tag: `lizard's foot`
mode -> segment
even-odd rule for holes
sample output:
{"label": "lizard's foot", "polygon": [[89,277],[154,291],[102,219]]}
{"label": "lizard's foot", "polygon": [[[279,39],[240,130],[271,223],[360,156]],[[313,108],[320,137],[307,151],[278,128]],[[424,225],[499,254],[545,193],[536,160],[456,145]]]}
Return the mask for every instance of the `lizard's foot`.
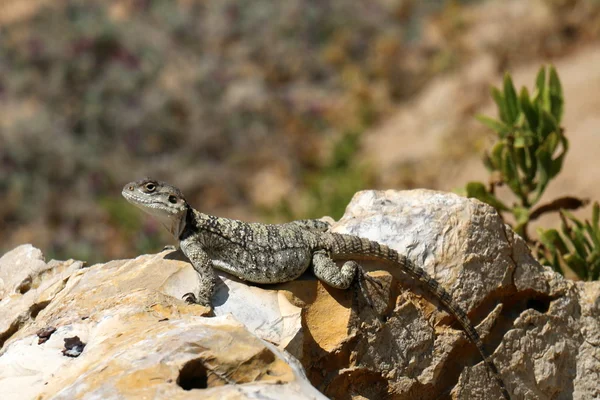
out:
{"label": "lizard's foot", "polygon": [[364,282],[368,282],[375,283],[379,285],[381,284],[377,281],[373,279],[375,278],[370,277],[362,267],[357,265],[356,273],[357,281],[360,290],[370,307],[374,310],[376,309],[369,294],[368,290]]}
{"label": "lizard's foot", "polygon": [[356,274],[357,279],[360,288],[363,293],[369,299],[368,293],[369,294],[365,284],[367,282],[371,284],[377,288],[377,291],[381,293],[384,289],[383,284],[378,280],[369,275],[360,265],[357,265]]}
{"label": "lizard's foot", "polygon": [[207,301],[203,301],[202,297],[198,298],[193,292],[188,292],[182,296],[182,300],[189,304],[196,304],[204,306],[210,308],[212,308],[211,302]]}
{"label": "lizard's foot", "polygon": [[369,275],[367,272],[362,269],[362,266],[358,268],[359,279],[361,279],[372,284],[380,289],[384,288],[383,284],[378,280]]}
{"label": "lizard's foot", "polygon": [[380,323],[384,323],[385,319],[376,306],[367,288],[365,283],[367,282],[371,284],[376,287],[377,292],[381,294],[384,292],[384,285],[376,279],[372,277],[358,264],[356,271],[356,282],[358,285],[359,289],[367,303],[369,307],[372,311]]}
{"label": "lizard's foot", "polygon": [[191,292],[188,292],[182,296],[182,300],[189,304],[198,304],[196,296]]}
{"label": "lizard's foot", "polygon": [[353,284],[359,285],[357,286],[371,308],[377,313],[366,286],[364,282],[369,282],[378,288],[383,290],[383,285],[377,280],[368,275],[362,267],[355,260],[350,260],[345,262],[340,269],[325,251],[318,251],[313,254],[313,273],[322,281],[333,287],[341,289],[347,289]]}

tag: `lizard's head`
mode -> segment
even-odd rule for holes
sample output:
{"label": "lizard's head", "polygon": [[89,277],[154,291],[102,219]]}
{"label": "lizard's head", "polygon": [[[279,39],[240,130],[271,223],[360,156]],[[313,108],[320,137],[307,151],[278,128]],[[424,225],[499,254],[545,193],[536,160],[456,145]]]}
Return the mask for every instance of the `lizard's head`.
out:
{"label": "lizard's head", "polygon": [[189,206],[179,189],[165,183],[150,179],[139,180],[125,185],[122,191],[122,195],[127,201],[151,215],[162,223],[175,237],[179,237],[185,226],[186,216]]}

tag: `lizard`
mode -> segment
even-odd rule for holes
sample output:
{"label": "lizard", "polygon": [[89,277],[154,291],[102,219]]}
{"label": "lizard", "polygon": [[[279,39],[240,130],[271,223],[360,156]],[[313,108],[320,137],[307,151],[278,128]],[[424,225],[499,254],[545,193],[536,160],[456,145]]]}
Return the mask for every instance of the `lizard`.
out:
{"label": "lizard", "polygon": [[[294,280],[310,268],[318,279],[335,288],[348,289],[356,278],[380,284],[363,270],[356,260],[377,260],[393,264],[415,279],[423,283],[427,290],[436,297],[461,325],[469,340],[473,342],[498,385],[505,399],[511,399],[493,361],[485,349],[482,340],[466,314],[441,285],[422,268],[416,265],[405,256],[385,245],[358,236],[329,232],[330,223],[320,220],[302,220],[279,224],[251,223],[209,215],[196,210],[187,202],[179,189],[166,183],[151,179],[144,179],[126,184],[121,193],[127,201],[154,217],[178,240],[180,249],[190,261],[200,278],[200,288],[198,294],[188,293],[183,297],[187,301],[211,307],[211,297],[217,284],[213,267],[246,281],[261,284],[275,284]],[[336,260],[345,261],[341,268],[336,264]]]}

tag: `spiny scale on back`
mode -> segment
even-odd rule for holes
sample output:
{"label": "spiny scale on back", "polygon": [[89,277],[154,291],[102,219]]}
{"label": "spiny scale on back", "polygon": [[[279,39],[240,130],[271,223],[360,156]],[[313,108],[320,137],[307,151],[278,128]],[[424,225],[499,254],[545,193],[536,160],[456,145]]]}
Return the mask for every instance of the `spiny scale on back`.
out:
{"label": "spiny scale on back", "polygon": [[[168,184],[150,179],[146,179],[127,184],[123,189],[122,193],[126,200],[158,219],[180,242],[181,249],[188,258],[200,276],[200,293],[187,295],[186,299],[208,306],[215,286],[214,267],[247,281],[258,283],[281,283],[296,279],[310,267],[315,275],[330,286],[347,289],[356,277],[379,283],[364,273],[355,260],[373,259],[391,262],[424,284],[459,322],[470,340],[474,343],[497,382],[505,399],[511,399],[492,360],[485,350],[478,334],[465,313],[453,300],[447,291],[421,268],[413,264],[404,256],[382,244],[355,236],[327,232],[329,225],[322,220],[304,220],[275,225],[243,222],[204,214],[192,208],[178,189]],[[334,260],[349,260],[339,269]]]}

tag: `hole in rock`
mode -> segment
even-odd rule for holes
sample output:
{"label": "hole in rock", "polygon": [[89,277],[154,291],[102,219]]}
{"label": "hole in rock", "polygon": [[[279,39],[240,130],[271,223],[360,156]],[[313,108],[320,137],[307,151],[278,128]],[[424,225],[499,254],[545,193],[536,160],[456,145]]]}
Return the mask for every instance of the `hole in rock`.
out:
{"label": "hole in rock", "polygon": [[177,381],[178,385],[185,390],[200,389],[206,389],[208,386],[208,372],[201,359],[195,359],[186,363],[180,371]]}
{"label": "hole in rock", "polygon": [[16,291],[20,294],[24,294],[28,292],[31,288],[32,280],[31,282],[31,277],[27,277],[24,281],[22,281],[16,289]]}
{"label": "hole in rock", "polygon": [[3,347],[5,342],[15,333],[20,329],[24,322],[20,319],[16,319],[18,320],[13,321],[9,327],[4,332],[0,332],[0,349]]}
{"label": "hole in rock", "polygon": [[50,301],[42,301],[44,302],[34,303],[34,304],[30,306],[30,318],[35,319],[39,313],[49,305]]}
{"label": "hole in rock", "polygon": [[528,299],[526,303],[526,309],[533,309],[541,313],[546,313],[549,309],[550,303],[552,299],[549,297],[543,296],[545,297],[536,297]]}

